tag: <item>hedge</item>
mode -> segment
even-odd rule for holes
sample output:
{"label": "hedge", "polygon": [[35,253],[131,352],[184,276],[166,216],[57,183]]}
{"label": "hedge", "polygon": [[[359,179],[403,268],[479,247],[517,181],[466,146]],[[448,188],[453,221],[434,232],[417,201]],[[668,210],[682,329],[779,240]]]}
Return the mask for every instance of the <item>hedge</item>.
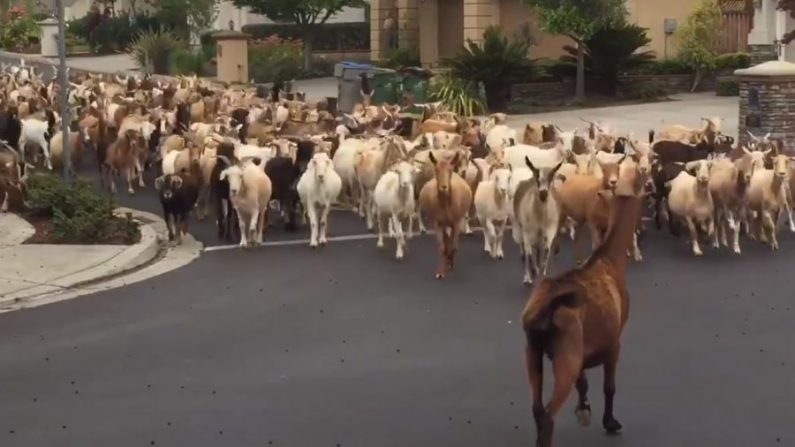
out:
{"label": "hedge", "polygon": [[[325,24],[319,27],[315,34],[313,49],[320,51],[343,51],[370,50],[370,23],[362,22],[360,23],[345,23]],[[285,39],[302,39],[304,34],[298,26],[293,24],[258,24],[243,26],[243,32],[250,34],[256,39],[260,39],[275,35]]]}

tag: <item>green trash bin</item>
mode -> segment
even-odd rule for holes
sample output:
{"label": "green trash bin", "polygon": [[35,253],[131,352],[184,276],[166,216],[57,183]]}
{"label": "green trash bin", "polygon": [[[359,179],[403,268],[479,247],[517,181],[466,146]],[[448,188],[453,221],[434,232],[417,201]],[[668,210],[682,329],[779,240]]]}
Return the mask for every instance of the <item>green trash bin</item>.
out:
{"label": "green trash bin", "polygon": [[396,104],[399,100],[399,92],[400,78],[394,70],[382,69],[374,69],[369,76],[371,78],[373,93],[372,101],[373,105],[390,104]]}
{"label": "green trash bin", "polygon": [[401,96],[404,92],[412,95],[415,103],[424,103],[428,102],[429,91],[431,74],[421,69],[407,69],[402,71]]}

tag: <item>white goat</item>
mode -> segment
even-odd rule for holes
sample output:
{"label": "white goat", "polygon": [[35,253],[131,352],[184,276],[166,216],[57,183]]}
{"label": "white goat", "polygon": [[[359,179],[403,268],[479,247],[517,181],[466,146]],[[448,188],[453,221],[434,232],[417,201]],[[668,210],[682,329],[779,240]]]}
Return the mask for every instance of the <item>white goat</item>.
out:
{"label": "white goat", "polygon": [[484,239],[484,251],[493,258],[504,259],[503,244],[504,231],[511,213],[511,204],[509,198],[509,191],[511,180],[511,169],[498,165],[487,167],[477,164],[484,178],[489,178],[478,184],[474,197],[474,205],[477,217],[482,227]]}
{"label": "white goat", "polygon": [[394,236],[396,240],[396,259],[403,259],[406,249],[406,238],[404,234],[403,219],[408,220],[408,229],[412,227],[416,206],[414,194],[414,177],[419,170],[407,161],[400,161],[386,172],[378,181],[374,190],[374,203],[377,222],[378,234],[377,246],[381,249],[384,245],[383,222],[386,217],[388,219],[389,231],[390,236]]}
{"label": "white goat", "polygon": [[690,162],[685,165],[685,171],[680,172],[678,176],[665,185],[670,188],[668,199],[668,206],[672,214],[685,221],[688,227],[691,236],[692,250],[695,256],[702,256],[703,254],[698,242],[698,226],[705,225],[707,234],[711,238],[715,230],[714,211],[714,202],[709,189],[709,183],[712,164],[712,160],[699,160]]}
{"label": "white goat", "polygon": [[42,150],[44,157],[47,169],[52,170],[52,166],[49,142],[51,137],[49,133],[49,125],[47,121],[42,121],[34,118],[22,119],[22,128],[18,146],[24,161],[26,148],[28,143],[34,143]]}
{"label": "white goat", "polygon": [[300,198],[310,222],[311,233],[309,245],[313,248],[327,243],[328,216],[332,204],[340,194],[342,186],[342,181],[340,177],[334,170],[332,162],[327,153],[321,152],[314,155],[308,165],[307,169],[302,175],[298,183],[297,188]]}
{"label": "white goat", "polygon": [[238,165],[229,166],[220,173],[220,180],[227,179],[229,184],[229,196],[238,216],[241,237],[240,246],[244,247],[262,244],[263,232],[268,206],[272,192],[272,186],[269,177],[265,174],[264,169],[249,158]]}
{"label": "white goat", "polygon": [[513,200],[514,216],[513,224],[518,227],[520,238],[516,238],[518,232],[514,231],[514,238],[519,245],[523,256],[525,269],[524,284],[532,284],[534,274],[537,278],[539,274],[546,276],[554,242],[559,230],[561,215],[561,208],[554,192],[554,182],[557,172],[562,165],[562,161],[551,167],[544,166],[537,168],[527,156],[525,160],[527,166],[533,173],[532,179],[523,182],[519,187]]}

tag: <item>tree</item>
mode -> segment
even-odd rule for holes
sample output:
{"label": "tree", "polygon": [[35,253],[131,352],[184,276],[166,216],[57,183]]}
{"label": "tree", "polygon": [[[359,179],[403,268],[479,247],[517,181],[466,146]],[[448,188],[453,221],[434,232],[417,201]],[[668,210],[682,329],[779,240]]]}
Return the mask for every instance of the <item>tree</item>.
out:
{"label": "tree", "polygon": [[719,49],[721,34],[715,31],[722,29],[723,25],[723,16],[718,0],[703,0],[688,18],[684,26],[677,32],[680,48],[679,57],[695,71],[695,76],[691,91],[695,90],[699,85],[704,74],[716,68],[716,63],[719,53]]}
{"label": "tree", "polygon": [[156,13],[154,13],[166,22],[174,25],[178,34],[188,42],[192,31],[209,29],[217,14],[217,9],[216,0],[145,0],[156,9]]}
{"label": "tree", "polygon": [[304,67],[307,70],[311,69],[312,53],[315,31],[331,17],[347,7],[364,7],[368,4],[366,0],[232,0],[235,7],[248,7],[254,13],[263,15],[276,22],[293,22],[301,29],[303,37],[303,45]]}
{"label": "tree", "polygon": [[[647,35],[647,29],[624,21],[624,22],[598,30],[589,38],[584,41],[584,59],[586,71],[592,75],[596,76],[605,83],[606,93],[615,94],[618,82],[619,73],[646,65],[655,59],[655,52],[643,49],[649,46],[651,40]],[[577,64],[577,55],[578,49],[567,44],[564,49],[568,54],[560,58],[573,66]]]}
{"label": "tree", "polygon": [[539,14],[539,20],[543,30],[550,33],[566,35],[574,41],[577,47],[577,68],[576,99],[580,101],[584,100],[585,92],[584,41],[590,38],[596,31],[624,20],[627,14],[624,0],[523,0],[529,5],[536,8]]}

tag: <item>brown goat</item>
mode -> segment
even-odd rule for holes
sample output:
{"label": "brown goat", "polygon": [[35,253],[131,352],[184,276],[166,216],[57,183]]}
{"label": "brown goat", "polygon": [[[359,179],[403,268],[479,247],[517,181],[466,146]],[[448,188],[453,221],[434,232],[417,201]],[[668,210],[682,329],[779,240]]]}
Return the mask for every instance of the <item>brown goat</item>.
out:
{"label": "brown goat", "polygon": [[128,189],[128,193],[135,194],[132,183],[136,175],[136,157],[138,156],[139,136],[137,131],[129,130],[123,135],[119,135],[118,139],[108,147],[103,170],[103,182],[110,185],[111,192],[116,194],[116,187],[114,177],[119,171],[124,171],[127,181]]}
{"label": "brown goat", "polygon": [[[581,425],[586,426],[590,424],[591,410],[587,395],[588,383],[584,370],[600,366],[604,367],[604,384],[605,404],[602,424],[607,433],[617,433],[623,428],[613,415],[613,404],[621,335],[628,318],[629,298],[625,283],[626,253],[632,243],[640,209],[640,199],[633,195],[620,195],[614,200],[610,216],[610,229],[604,243],[600,245],[585,265],[552,279],[544,279],[534,290],[523,312],[522,321],[527,341],[526,360],[533,401],[532,408],[537,431],[536,447],[551,447],[556,417],[575,384],[579,395],[576,414]],[[546,353],[552,359],[555,382],[551,401],[543,405],[543,357]]]}
{"label": "brown goat", "polygon": [[435,275],[437,279],[442,279],[450,271],[454,269],[454,261],[457,250],[459,237],[463,222],[471,206],[473,197],[471,189],[464,179],[454,171],[458,164],[459,152],[455,153],[451,160],[446,157],[441,157],[437,160],[432,150],[428,156],[434,167],[434,178],[424,185],[419,196],[420,207],[425,216],[430,216],[435,223],[439,262]]}

